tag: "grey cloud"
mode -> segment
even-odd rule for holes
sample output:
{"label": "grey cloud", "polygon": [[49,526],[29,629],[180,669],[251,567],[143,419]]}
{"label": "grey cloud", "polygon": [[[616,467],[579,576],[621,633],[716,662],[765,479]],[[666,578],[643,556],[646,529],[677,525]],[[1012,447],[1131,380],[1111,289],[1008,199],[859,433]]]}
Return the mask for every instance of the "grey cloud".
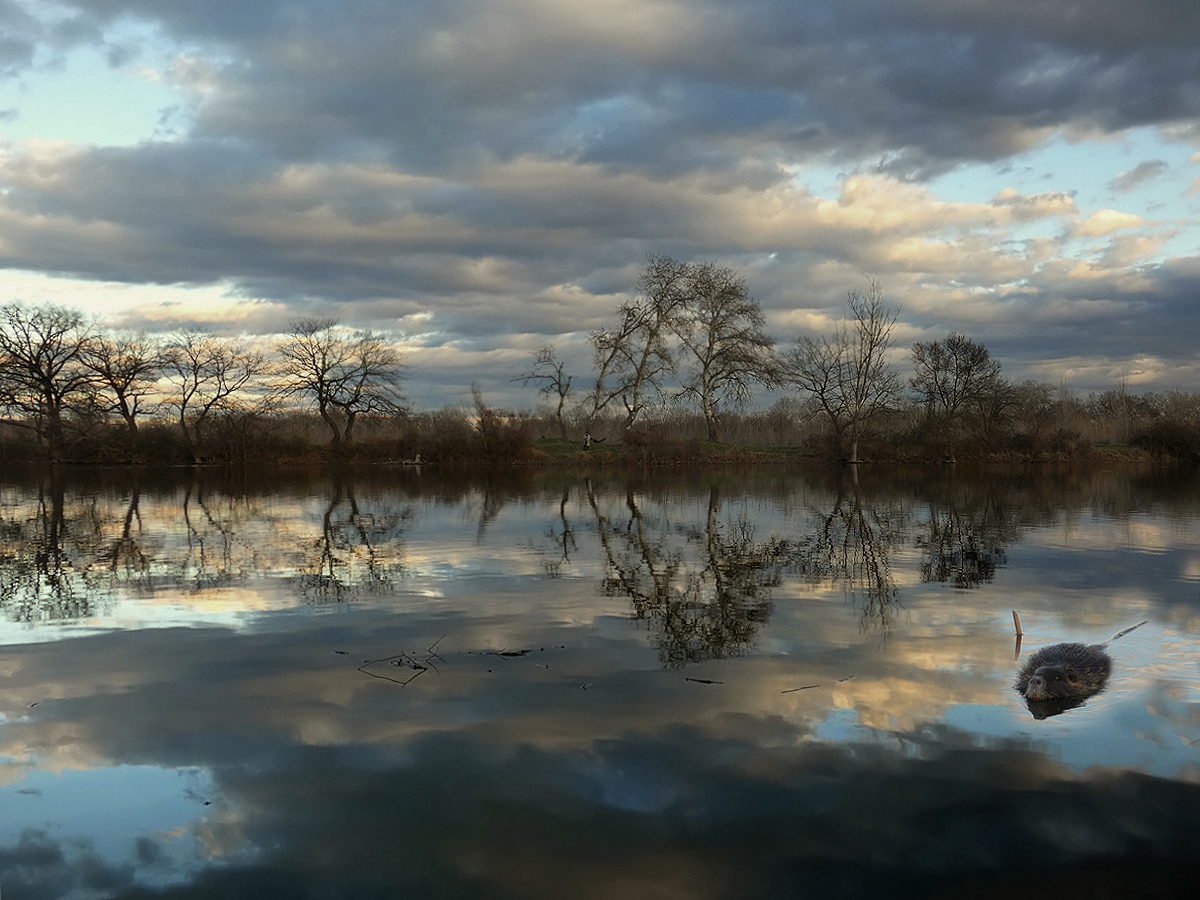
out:
{"label": "grey cloud", "polygon": [[32,64],[38,41],[43,35],[41,26],[26,11],[11,0],[0,0],[0,78],[11,78],[18,75]]}
{"label": "grey cloud", "polygon": [[[1050,127],[1115,129],[1196,116],[1200,49],[1179,38],[1198,15],[1180,3],[1141,4],[1135,14],[1120,4],[1095,2],[1084,16],[1053,12],[1016,0],[998,12],[981,4],[911,3],[750,3],[731,8],[701,1],[681,3],[678,27],[640,42],[616,29],[593,35],[566,18],[515,22],[522,5],[409,3],[382,13],[375,4],[199,4],[203,11],[136,0],[93,0],[78,7],[107,20],[125,11],[161,22],[181,41],[208,40],[233,49],[233,61],[221,73],[222,90],[200,109],[197,134],[253,140],[282,158],[304,159],[369,150],[421,171],[441,171],[534,152],[663,172],[730,168],[745,156],[747,144],[783,159],[883,159],[886,170],[918,178],[967,160],[993,160],[1029,147]],[[721,142],[733,132],[741,138],[738,153]]]}
{"label": "grey cloud", "polygon": [[[195,104],[194,121],[177,142],[90,150],[49,162],[12,153],[5,164],[0,205],[1,265],[96,279],[156,284],[228,282],[234,295],[269,301],[246,316],[247,327],[269,333],[302,311],[319,310],[381,328],[420,311],[429,313],[430,344],[477,346],[498,335],[580,333],[601,324],[620,295],[632,290],[646,250],[752,266],[777,249],[787,266],[755,269],[750,286],[769,314],[840,307],[846,284],[832,287],[830,274],[894,276],[898,295],[938,281],[927,260],[897,260],[887,243],[900,233],[817,221],[756,236],[759,209],[734,216],[721,200],[785,190],[797,165],[835,163],[847,172],[877,171],[916,181],[972,161],[1001,161],[1058,133],[1113,132],[1148,123],[1186,134],[1200,115],[1200,12],[1192,0],[1043,2],[1028,0],[887,0],[723,3],[700,0],[631,5],[625,19],[583,20],[590,6],[459,0],[382,4],[369,0],[235,0],[166,4],[153,0],[70,0],[71,15],[52,37],[8,0],[0,0],[0,20],[21,24],[0,66],[26,66],[36,39],[53,43],[115,41],[113,24],[130,19],[158,24],[178,48],[208,58],[216,88]],[[1153,343],[1156,324],[1195,333],[1170,281],[1195,276],[1149,268],[1146,298],[1102,280],[1085,288],[1133,305],[1121,333],[1126,341]],[[1020,222],[1067,213],[1068,197],[1056,193],[996,200],[995,207]],[[957,283],[992,287],[1012,275],[1019,253],[954,273]],[[1029,282],[1035,305],[1071,296],[1048,270]],[[1155,174],[1150,161],[1113,181],[1115,190]],[[139,48],[115,43],[107,48],[113,62],[129,62]],[[581,289],[570,304],[552,296],[555,285]],[[1026,359],[1040,335],[1012,356]],[[1094,337],[1086,321],[1071,335]],[[782,203],[808,202],[796,191]]]}
{"label": "grey cloud", "polygon": [[0,76],[11,77],[19,73],[31,64],[35,51],[35,45],[33,41],[25,40],[19,38],[5,37],[0,39]]}
{"label": "grey cloud", "polygon": [[981,30],[990,29],[1022,34],[1029,38],[1072,46],[1114,51],[1128,51],[1149,45],[1158,47],[1191,46],[1194,42],[1192,37],[1200,27],[1200,9],[1189,0],[1146,0],[1132,7],[1124,0],[1075,0],[1069,3],[1044,3],[1039,0],[901,0],[899,5],[915,18],[931,25],[951,24]]}
{"label": "grey cloud", "polygon": [[1163,174],[1170,167],[1167,162],[1160,160],[1149,160],[1138,164],[1133,169],[1121,172],[1109,183],[1109,187],[1115,191],[1122,192],[1129,191]]}
{"label": "grey cloud", "polygon": [[1194,338],[1197,280],[1172,264],[1147,273],[1150,283],[1136,288],[1113,276],[1073,284],[1059,281],[1033,282],[1030,291],[1004,319],[986,329],[986,342],[993,353],[1006,359],[1006,368],[1023,368],[1030,363],[1066,356],[1090,356],[1117,361],[1144,355],[1200,363]]}
{"label": "grey cloud", "polygon": [[[690,203],[681,194],[649,198],[634,185],[607,191],[595,178],[585,185],[564,177],[533,192],[494,183],[480,185],[395,181],[391,172],[366,171],[357,176],[323,169],[297,174],[295,187],[287,187],[288,178],[238,144],[195,142],[85,151],[59,163],[56,183],[48,188],[40,179],[38,160],[15,161],[6,173],[12,187],[0,210],[26,226],[10,228],[8,264],[97,278],[168,284],[211,281],[215,273],[234,280],[246,296],[289,300],[314,296],[339,305],[365,301],[385,302],[397,315],[427,309],[457,318],[468,334],[507,333],[554,325],[568,330],[580,324],[579,308],[555,310],[537,299],[547,285],[587,277],[601,288],[631,287],[642,251],[617,251],[608,241],[619,238],[631,217],[645,239],[685,211]],[[583,314],[588,329],[600,324],[594,309]],[[609,267],[619,260],[623,267],[617,275]]]}
{"label": "grey cloud", "polygon": [[63,5],[76,10],[100,24],[108,25],[126,16],[143,21],[161,21],[175,33],[190,40],[214,39],[224,41],[253,40],[287,23],[290,16],[305,17],[307,13],[324,8],[332,13],[332,6],[347,7],[353,4],[331,4],[316,0],[295,3],[269,2],[240,3],[235,0],[219,0],[198,4],[163,4],[150,0],[64,0]]}

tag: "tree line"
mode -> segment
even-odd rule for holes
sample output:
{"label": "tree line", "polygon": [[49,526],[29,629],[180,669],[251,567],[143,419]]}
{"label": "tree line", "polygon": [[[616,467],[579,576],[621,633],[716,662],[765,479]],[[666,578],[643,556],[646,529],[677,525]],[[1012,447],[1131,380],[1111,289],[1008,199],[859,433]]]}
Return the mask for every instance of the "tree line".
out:
{"label": "tree line", "polygon": [[[76,311],[52,305],[0,307],[0,446],[21,433],[49,461],[76,459],[122,461],[179,458],[190,462],[272,455],[268,440],[287,420],[312,444],[312,424],[323,433],[324,456],[342,460],[356,456],[362,428],[391,440],[391,457],[444,456],[469,444],[486,457],[516,458],[528,452],[544,420],[564,439],[604,432],[634,446],[669,420],[668,438],[681,436],[680,416],[694,416],[709,442],[746,437],[744,408],[761,389],[785,390],[786,400],[749,417],[774,434],[752,442],[766,445],[805,442],[809,451],[858,462],[862,442],[870,441],[874,457],[955,459],[963,445],[1026,452],[1047,447],[1067,451],[1090,438],[1144,444],[1185,456],[1200,452],[1200,396],[1186,393],[1134,396],[1123,381],[1114,390],[1079,402],[1062,387],[1007,380],[985,346],[954,331],[942,339],[915,343],[909,353],[912,374],[903,378],[895,363],[894,334],[899,309],[889,305],[877,280],[847,293],[845,318],[826,335],[803,336],[781,349],[766,332],[764,315],[743,277],[728,267],[649,255],[633,299],[619,304],[609,325],[589,333],[594,366],[586,381],[569,372],[552,345],[541,346],[515,381],[534,386],[549,403],[542,417],[494,410],[475,386],[473,413],[414,413],[401,391],[406,370],[403,355],[383,335],[342,326],[333,318],[301,318],[267,350],[187,329],[162,337],[108,333]],[[1083,433],[1101,419],[1111,425],[1107,435]]]}
{"label": "tree line", "polygon": [[857,463],[862,438],[886,439],[892,457],[917,447],[941,460],[954,461],[963,440],[998,446],[1008,440],[1017,450],[1032,443],[1070,445],[1083,417],[1102,418],[1106,406],[1123,415],[1122,444],[1140,436],[1186,456],[1200,450],[1200,396],[1179,392],[1135,398],[1122,380],[1118,389],[1080,405],[1064,389],[1029,381],[1017,385],[1005,377],[985,346],[960,333],[912,345],[909,356],[912,374],[905,380],[894,363],[894,330],[899,310],[886,302],[880,282],[869,278],[866,288],[848,291],[844,319],[828,335],[802,336],[782,350],[764,332],[764,318],[744,279],[728,268],[652,255],[641,275],[638,298],[618,306],[615,325],[590,333],[596,379],[582,398],[571,403],[574,380],[550,344],[535,351],[530,368],[515,378],[526,385],[534,383],[553,404],[553,416],[562,437],[582,426],[592,432],[598,419],[617,411],[620,431],[627,436],[645,412],[690,403],[702,414],[708,440],[721,440],[723,415],[751,400],[753,388],[791,389],[801,402],[789,408],[794,415],[823,423],[837,456]]}
{"label": "tree line", "polygon": [[12,302],[0,308],[0,404],[7,414],[5,426],[33,437],[51,463],[74,457],[78,445],[111,443],[115,431],[127,459],[146,455],[141,433],[147,418],[157,424],[169,419],[190,462],[203,461],[208,433],[217,423],[250,439],[261,422],[296,399],[313,407],[328,430],[331,452],[341,458],[351,451],[359,417],[400,415],[408,408],[400,389],[404,368],[403,356],[384,338],[369,331],[341,328],[335,319],[304,318],[291,323],[289,333],[275,343],[272,354],[204,332],[181,330],[158,341],[143,334],[107,335],[77,311],[53,305],[31,307]]}

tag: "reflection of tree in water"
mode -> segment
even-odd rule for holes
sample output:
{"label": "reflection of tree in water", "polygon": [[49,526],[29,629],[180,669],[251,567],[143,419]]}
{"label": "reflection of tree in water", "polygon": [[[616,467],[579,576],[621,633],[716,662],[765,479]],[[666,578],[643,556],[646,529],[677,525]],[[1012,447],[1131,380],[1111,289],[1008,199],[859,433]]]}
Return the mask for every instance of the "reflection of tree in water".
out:
{"label": "reflection of tree in water", "polygon": [[928,521],[924,523],[925,533],[917,535],[916,542],[925,555],[921,565],[921,577],[924,582],[952,583],[958,589],[969,589],[993,581],[998,566],[1006,562],[1006,546],[1020,538],[1019,528],[1000,500],[988,491],[981,496],[948,490],[944,496],[935,497],[928,506]]}
{"label": "reflection of tree in water", "polygon": [[816,528],[800,542],[794,569],[812,584],[836,583],[861,606],[862,627],[876,629],[886,635],[890,633],[899,604],[898,592],[891,569],[890,555],[903,543],[910,516],[905,505],[897,500],[868,502],[863,496],[855,468],[848,478],[839,480],[832,506],[828,512],[815,510]]}
{"label": "reflection of tree in water", "polygon": [[560,577],[562,566],[570,564],[570,556],[577,548],[576,537],[567,514],[567,508],[570,498],[570,486],[564,486],[559,503],[559,519],[561,523],[561,531],[553,527],[546,530],[546,536],[554,542],[558,553],[558,559],[544,559],[543,565],[547,575],[552,578]]}
{"label": "reflection of tree in water", "polygon": [[[145,578],[150,570],[150,563],[141,543],[142,522],[139,509],[140,491],[135,481],[130,500],[122,521],[122,529],[120,535],[111,542],[111,547],[106,555],[106,561],[110,571],[120,576],[128,583],[136,583]],[[136,521],[136,533],[133,526]]]}
{"label": "reflection of tree in water", "polygon": [[147,508],[137,472],[98,488],[92,479],[72,485],[67,473],[56,470],[40,481],[26,481],[0,495],[0,614],[11,620],[30,622],[85,618],[109,607],[114,597],[184,590],[199,593],[247,586],[257,578],[296,571],[304,595],[320,601],[391,589],[404,569],[400,527],[409,517],[408,504],[389,491],[373,497],[366,510],[352,488],[337,481],[325,504],[317,538],[290,508],[277,515],[271,504],[272,492],[254,493],[254,485],[200,471],[190,473],[185,483],[152,492]]}
{"label": "reflection of tree in water", "polygon": [[186,536],[186,551],[178,561],[183,582],[194,590],[200,591],[226,588],[245,582],[250,575],[260,572],[264,567],[258,558],[259,554],[251,536],[245,533],[242,525],[259,517],[249,495],[211,491],[205,479],[197,474],[186,488],[181,507]]}
{"label": "reflection of tree in water", "polygon": [[408,507],[386,512],[367,512],[361,509],[352,484],[335,477],[332,493],[322,515],[321,534],[313,543],[314,560],[300,570],[298,582],[305,597],[316,602],[341,601],[357,596],[383,594],[392,590],[405,573],[402,527],[412,516]]}
{"label": "reflection of tree in water", "polygon": [[29,623],[85,617],[95,612],[92,596],[84,581],[85,567],[77,565],[67,547],[67,540],[78,524],[81,532],[85,528],[83,515],[67,516],[64,478],[57,467],[39,484],[36,503],[32,506],[5,510],[0,520],[0,608],[10,620]]}
{"label": "reflection of tree in water", "polygon": [[[588,499],[596,520],[608,568],[602,586],[606,596],[628,596],[637,619],[647,621],[662,663],[669,668],[737,655],[749,648],[759,628],[767,621],[772,610],[771,590],[780,583],[782,571],[791,559],[795,548],[787,541],[775,539],[756,541],[752,526],[744,520],[727,526],[719,520],[720,500],[717,486],[711,488],[705,526],[684,531],[686,543],[672,545],[669,525],[644,513],[630,488],[624,501],[630,517],[622,526],[602,514],[589,481]],[[699,560],[685,559],[685,550],[698,550]]]}

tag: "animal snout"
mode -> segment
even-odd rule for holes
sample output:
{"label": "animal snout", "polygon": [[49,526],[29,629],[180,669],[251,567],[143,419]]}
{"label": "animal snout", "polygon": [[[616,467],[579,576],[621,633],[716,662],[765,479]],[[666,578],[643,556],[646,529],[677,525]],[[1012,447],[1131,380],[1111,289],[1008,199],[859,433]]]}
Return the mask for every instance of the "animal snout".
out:
{"label": "animal snout", "polygon": [[1026,689],[1026,694],[1027,698],[1036,700],[1043,699],[1048,687],[1045,677],[1041,674],[1036,674],[1031,677]]}

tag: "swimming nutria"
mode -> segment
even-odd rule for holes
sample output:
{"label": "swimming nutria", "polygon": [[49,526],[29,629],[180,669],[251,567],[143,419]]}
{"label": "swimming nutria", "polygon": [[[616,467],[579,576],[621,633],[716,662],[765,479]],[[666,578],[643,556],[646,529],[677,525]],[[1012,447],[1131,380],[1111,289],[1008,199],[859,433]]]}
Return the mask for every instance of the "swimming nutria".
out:
{"label": "swimming nutria", "polygon": [[1111,671],[1112,663],[1106,649],[1112,642],[1146,623],[1145,620],[1118,633],[1103,643],[1091,645],[1079,643],[1060,643],[1041,648],[1028,657],[1019,671],[1013,688],[1026,699],[1027,705],[1036,718],[1041,719],[1081,705],[1089,698],[1104,690]]}

